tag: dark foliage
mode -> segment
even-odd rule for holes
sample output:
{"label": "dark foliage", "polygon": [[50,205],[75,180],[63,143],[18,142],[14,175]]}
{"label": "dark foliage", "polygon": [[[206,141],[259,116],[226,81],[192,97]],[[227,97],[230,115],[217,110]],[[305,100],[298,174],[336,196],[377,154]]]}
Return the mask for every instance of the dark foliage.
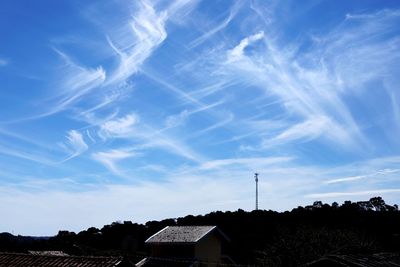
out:
{"label": "dark foliage", "polygon": [[61,250],[72,255],[127,255],[139,259],[148,252],[143,242],[150,236],[168,225],[217,225],[232,241],[224,245],[225,253],[229,255],[239,263],[252,264],[259,266],[298,266],[317,259],[324,255],[346,253],[370,253],[400,251],[400,213],[396,205],[392,206],[386,204],[382,198],[376,196],[368,201],[354,202],[346,201],[342,206],[335,203],[330,205],[317,201],[309,206],[296,208],[289,212],[280,213],[272,211],[261,210],[248,212],[242,210],[222,212],[218,211],[199,216],[188,215],[182,218],[148,222],[144,225],[130,222],[115,222],[100,229],[92,227],[77,234],[72,232],[60,231],[56,236],[46,239],[37,239],[30,237],[14,236],[7,233],[0,234],[0,251],[13,251],[20,252],[28,250]]}

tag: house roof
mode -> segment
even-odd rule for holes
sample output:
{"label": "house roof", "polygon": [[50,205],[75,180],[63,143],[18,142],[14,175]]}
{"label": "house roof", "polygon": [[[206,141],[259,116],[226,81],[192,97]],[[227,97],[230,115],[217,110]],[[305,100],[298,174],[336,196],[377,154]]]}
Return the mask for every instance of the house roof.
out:
{"label": "house roof", "polygon": [[39,266],[48,267],[92,267],[96,266],[109,267],[124,267],[135,266],[126,261],[121,257],[94,257],[60,256],[38,255],[15,253],[4,253],[0,252],[0,266],[14,266],[35,267]]}
{"label": "house roof", "polygon": [[217,233],[225,239],[229,241],[225,234],[224,234],[215,226],[168,226],[163,229],[147,239],[144,243],[151,244],[166,244],[173,243],[175,244],[180,243],[184,244],[189,243],[196,243],[211,233]]}
{"label": "house roof", "polygon": [[28,251],[28,253],[34,255],[51,256],[68,256],[68,254],[67,254],[62,251]]}
{"label": "house roof", "polygon": [[380,254],[366,255],[329,255],[322,258],[318,260],[308,264],[305,266],[356,266],[365,267],[396,266],[400,266],[400,254],[386,253],[378,253]]}

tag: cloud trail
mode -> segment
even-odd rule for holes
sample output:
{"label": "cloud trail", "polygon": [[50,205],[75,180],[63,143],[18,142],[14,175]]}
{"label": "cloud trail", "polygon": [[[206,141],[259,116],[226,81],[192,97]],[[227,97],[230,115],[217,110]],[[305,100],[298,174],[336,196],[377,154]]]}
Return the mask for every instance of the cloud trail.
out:
{"label": "cloud trail", "polygon": [[122,160],[136,156],[138,155],[132,151],[117,149],[112,149],[114,150],[99,152],[93,153],[92,156],[93,159],[100,162],[101,163],[108,169],[113,173],[119,176],[125,176],[122,170],[120,170],[117,166],[117,162]]}
{"label": "cloud trail", "polygon": [[130,42],[132,46],[125,49],[118,48],[118,45],[112,41],[110,36],[107,38],[109,45],[119,57],[119,64],[116,70],[112,74],[110,78],[107,82],[107,84],[112,84],[117,82],[123,82],[137,72],[143,63],[151,54],[167,37],[167,33],[165,29],[166,20],[168,19],[167,12],[157,12],[149,2],[138,2],[139,10],[133,15],[133,19],[129,23],[131,28],[123,34],[130,37]]}
{"label": "cloud trail", "polygon": [[191,42],[188,46],[189,49],[192,49],[200,45],[214,35],[227,27],[232,20],[236,15],[240,9],[240,6],[243,4],[239,1],[237,1],[231,9],[230,9],[228,17],[223,20],[222,22],[217,25],[216,25],[210,29],[202,35]]}
{"label": "cloud trail", "polygon": [[61,163],[65,162],[74,158],[80,155],[86,151],[89,147],[88,146],[84,140],[82,134],[79,132],[75,130],[70,130],[66,136],[67,140],[66,144],[62,144],[66,151],[70,153],[70,155],[66,158],[59,163]]}
{"label": "cloud trail", "polygon": [[380,170],[372,173],[373,174],[361,175],[353,176],[341,178],[332,179],[325,182],[327,184],[332,184],[346,182],[351,182],[368,178],[373,178],[373,177],[385,175],[395,173],[400,171],[399,169],[391,169],[387,168],[387,169]]}
{"label": "cloud trail", "polygon": [[131,137],[133,134],[135,130],[135,126],[137,125],[139,120],[139,116],[133,113],[132,113],[122,117],[118,118],[114,120],[109,120],[103,123],[100,127],[100,131],[98,132],[99,136],[103,138],[104,139],[108,137],[119,138],[127,137]]}

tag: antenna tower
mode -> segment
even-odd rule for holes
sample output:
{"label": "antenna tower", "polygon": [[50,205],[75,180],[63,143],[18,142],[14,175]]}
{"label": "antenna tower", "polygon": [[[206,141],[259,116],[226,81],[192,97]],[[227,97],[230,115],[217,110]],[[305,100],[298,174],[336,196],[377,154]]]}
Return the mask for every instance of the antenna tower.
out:
{"label": "antenna tower", "polygon": [[256,173],[254,174],[256,185],[256,199],[255,206],[255,210],[258,210],[258,175],[260,174]]}

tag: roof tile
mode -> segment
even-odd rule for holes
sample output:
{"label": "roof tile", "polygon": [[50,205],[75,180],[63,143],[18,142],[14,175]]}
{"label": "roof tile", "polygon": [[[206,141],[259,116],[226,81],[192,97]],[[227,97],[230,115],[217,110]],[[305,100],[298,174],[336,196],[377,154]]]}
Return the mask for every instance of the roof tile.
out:
{"label": "roof tile", "polygon": [[0,252],[0,266],[14,266],[35,267],[39,266],[48,267],[62,267],[66,266],[71,267],[88,267],[93,266],[112,267],[119,266],[123,259],[122,257],[103,257],[63,256],[41,255],[24,254],[16,253],[4,253]]}
{"label": "roof tile", "polygon": [[201,239],[216,228],[216,226],[168,226],[152,236],[146,240],[146,243],[195,243]]}

